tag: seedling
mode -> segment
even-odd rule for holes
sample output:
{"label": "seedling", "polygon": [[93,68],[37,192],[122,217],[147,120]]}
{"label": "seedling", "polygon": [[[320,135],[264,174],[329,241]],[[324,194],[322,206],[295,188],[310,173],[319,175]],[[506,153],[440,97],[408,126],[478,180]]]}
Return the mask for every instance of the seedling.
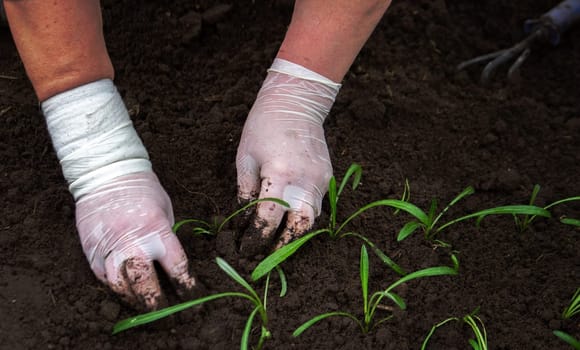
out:
{"label": "seedling", "polygon": [[556,330],[552,333],[562,340],[572,346],[575,350],[580,350],[580,341],[574,338],[574,337],[567,333],[562,331]]}
{"label": "seedling", "polygon": [[172,229],[174,233],[183,225],[192,223],[196,224],[191,231],[195,234],[214,236],[218,234],[228,222],[251,207],[256,205],[261,202],[269,201],[274,202],[287,208],[291,207],[288,203],[278,198],[264,198],[251,201],[242,207],[232,213],[227,217],[223,219],[219,219],[218,216],[214,216],[213,221],[210,222],[197,219],[186,219],[175,223]]}
{"label": "seedling", "polygon": [[444,266],[434,267],[428,268],[413,272],[401,278],[382,291],[376,292],[369,297],[368,289],[369,275],[369,263],[367,250],[364,243],[361,248],[360,265],[360,275],[363,303],[363,319],[359,320],[354,314],[347,312],[337,311],[325,313],[314,317],[300,326],[293,332],[293,336],[297,337],[315,324],[327,318],[337,316],[346,317],[354,321],[360,328],[364,335],[380,324],[390,319],[392,315],[383,318],[375,322],[374,321],[375,314],[382,301],[385,297],[393,301],[402,310],[406,310],[406,304],[402,297],[393,292],[393,289],[402,284],[411,280],[419,278],[444,275],[457,275],[457,269]]}
{"label": "seedling", "polygon": [[565,308],[562,314],[563,319],[568,319],[580,313],[580,288],[578,288],[574,294],[571,300],[569,305]]}
{"label": "seedling", "polygon": [[473,218],[477,219],[477,226],[487,215],[498,215],[502,214],[538,216],[551,217],[550,213],[545,209],[532,205],[512,205],[496,207],[483,210],[454,219],[442,225],[438,226],[439,221],[442,217],[452,206],[465,197],[474,193],[473,187],[468,186],[447,205],[440,213],[436,215],[437,207],[437,200],[433,198],[428,213],[425,212],[414,205],[410,205],[408,212],[416,219],[405,224],[398,234],[397,240],[402,241],[415,232],[419,228],[421,227],[427,239],[432,239],[440,232],[446,228],[458,222]]}
{"label": "seedling", "polygon": [[338,188],[335,177],[330,177],[328,195],[330,207],[330,214],[329,227],[313,231],[290,243],[279,249],[264,259],[255,269],[252,273],[252,279],[255,281],[261,278],[267,274],[274,268],[290,257],[303,245],[315,237],[322,234],[326,234],[333,239],[337,239],[352,236],[363,240],[383,262],[400,275],[405,275],[405,271],[383,252],[373,243],[361,234],[354,232],[344,232],[344,228],[349,222],[369,209],[379,206],[389,206],[406,211],[414,210],[414,205],[408,203],[402,200],[383,200],[370,203],[359,209],[348,217],[345,221],[339,224],[337,222],[338,205],[340,196],[352,176],[352,189],[355,190],[359,186],[362,173],[362,169],[360,165],[356,164],[352,164],[347,171]]}
{"label": "seedling", "polygon": [[[536,215],[525,215],[520,218],[516,215],[514,215],[515,222],[521,232],[525,231],[534,220],[536,217]],[[549,204],[542,208],[547,210],[553,207],[566,202],[576,201],[580,201],[580,196],[575,196],[562,199]],[[562,217],[559,221],[565,224],[577,227],[580,227],[580,220],[570,218]],[[529,204],[532,205],[534,204],[537,196],[541,188],[540,185],[536,184],[533,189],[530,198]]]}
{"label": "seedling", "polygon": [[487,340],[487,336],[485,328],[483,322],[480,317],[475,314],[479,310],[475,310],[475,311],[461,318],[455,317],[451,317],[444,320],[433,326],[427,335],[421,346],[421,350],[425,350],[428,343],[431,337],[438,328],[452,321],[457,321],[466,323],[472,330],[475,336],[475,339],[469,339],[468,341],[471,346],[473,350],[488,350]]}
{"label": "seedling", "polygon": [[[113,334],[115,334],[140,325],[146,324],[209,301],[230,297],[237,297],[250,300],[255,307],[248,318],[243,331],[240,348],[242,350],[248,350],[250,334],[255,316],[259,314],[261,321],[261,331],[259,339],[255,349],[261,349],[266,339],[270,338],[271,334],[268,329],[267,300],[270,275],[267,276],[262,300],[257,292],[251,287],[249,283],[240,276],[238,272],[223,259],[218,257],[216,261],[219,267],[229,276],[248,291],[246,293],[238,292],[227,292],[215,294],[179,304],[155,311],[139,315],[120,321],[114,325]],[[282,289],[280,296],[284,295],[286,291],[286,278],[281,269],[278,270],[281,281]]]}

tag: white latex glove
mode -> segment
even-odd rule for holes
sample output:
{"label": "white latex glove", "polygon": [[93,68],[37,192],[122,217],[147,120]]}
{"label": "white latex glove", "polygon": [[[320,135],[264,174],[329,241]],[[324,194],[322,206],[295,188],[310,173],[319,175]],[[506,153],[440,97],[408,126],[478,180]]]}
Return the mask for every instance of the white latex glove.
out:
{"label": "white latex glove", "polygon": [[181,296],[188,297],[192,294],[197,281],[189,272],[187,257],[177,238],[171,230],[174,219],[170,200],[151,169],[148,154],[135,131],[124,104],[112,81],[105,79],[75,88],[52,97],[42,103],[42,107],[52,141],[70,190],[76,201],[76,215],[77,227],[83,249],[93,271],[97,277],[125,300],[135,307],[149,310],[158,308],[164,299],[153,264],[156,259],[168,275]]}
{"label": "white latex glove", "polygon": [[189,298],[196,282],[189,272],[187,257],[179,241],[171,229],[174,222],[172,207],[169,197],[161,186],[156,176],[151,172],[144,172],[118,177],[81,198],[76,205],[76,222],[83,250],[96,276],[129,303],[139,308],[156,309],[165,303],[153,264],[154,260],[158,261],[171,280],[181,298]]}
{"label": "white latex glove", "polygon": [[[269,71],[246,121],[237,153],[238,198],[242,202],[268,197],[281,198],[290,204],[284,229],[276,246],[279,247],[299,237],[312,227],[315,218],[320,215],[322,200],[328,188],[328,182],[332,174],[332,167],[324,134],[323,123],[333,104],[340,85],[308,69],[285,60],[276,59]],[[261,202],[256,207],[254,219],[242,240],[241,251],[247,254],[255,254],[271,241],[284,216],[286,208],[273,202]]]}

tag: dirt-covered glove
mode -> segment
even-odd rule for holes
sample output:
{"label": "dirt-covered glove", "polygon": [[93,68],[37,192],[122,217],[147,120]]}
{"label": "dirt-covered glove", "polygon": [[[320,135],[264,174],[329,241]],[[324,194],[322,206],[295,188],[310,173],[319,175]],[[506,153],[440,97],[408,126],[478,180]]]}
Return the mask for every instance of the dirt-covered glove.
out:
{"label": "dirt-covered glove", "polygon": [[172,233],[173,215],[170,199],[152,171],[147,152],[136,133],[122,100],[111,80],[106,79],[87,84],[52,97],[42,103],[42,107],[50,134],[65,177],[76,202],[76,222],[83,250],[95,275],[130,304],[140,309],[153,310],[165,302],[153,264],[154,260],[158,261],[170,278],[181,296],[190,297],[198,281],[190,274],[186,255],[176,236]]}
{"label": "dirt-covered glove", "polygon": [[322,199],[328,188],[328,182],[332,174],[332,167],[324,134],[323,123],[333,104],[340,85],[306,68],[282,59],[276,59],[269,71],[246,121],[237,153],[238,198],[242,203],[258,198],[273,197],[283,199],[291,205],[289,210],[278,204],[266,201],[258,204],[252,222],[242,239],[240,250],[249,256],[258,252],[272,241],[286,211],[288,212],[285,227],[275,247],[279,247],[303,235],[313,224],[316,217],[320,214]]}

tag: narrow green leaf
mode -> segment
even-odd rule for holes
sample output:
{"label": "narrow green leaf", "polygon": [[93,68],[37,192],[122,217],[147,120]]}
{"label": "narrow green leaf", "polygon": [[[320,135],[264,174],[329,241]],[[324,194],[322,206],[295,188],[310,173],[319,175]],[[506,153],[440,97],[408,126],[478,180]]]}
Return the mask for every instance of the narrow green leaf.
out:
{"label": "narrow green leaf", "polygon": [[252,312],[248,318],[243,331],[241,341],[240,349],[243,350],[247,350],[249,347],[249,339],[251,331],[251,327],[254,319],[259,310],[260,306],[257,306]]}
{"label": "narrow green leaf", "polygon": [[250,293],[255,299],[256,304],[260,304],[261,302],[259,297],[255,290],[251,287],[247,281],[241,277],[235,269],[229,265],[226,261],[219,257],[217,257],[216,260],[218,266],[240,285],[250,292]]}
{"label": "narrow green leaf", "polygon": [[280,264],[293,254],[303,245],[311,239],[316,236],[322,233],[329,233],[328,229],[323,229],[309,233],[298,239],[280,248],[271,254],[259,263],[254,270],[251,275],[252,280],[256,281],[266,275],[270,271]]}
{"label": "narrow green leaf", "polygon": [[411,221],[404,225],[402,229],[400,231],[397,237],[398,242],[402,241],[412,234],[412,233],[416,231],[417,228],[421,226],[421,223],[420,223],[416,221]]}
{"label": "narrow green leaf", "polygon": [[406,306],[407,307],[405,302],[404,299],[397,294],[393,292],[387,292],[389,293],[385,293],[385,296],[392,300],[401,310],[406,310]]}
{"label": "narrow green leaf", "polygon": [[568,319],[579,313],[580,313],[580,288],[578,288],[571,299],[569,304],[565,309],[562,314],[563,319]]}
{"label": "narrow green leaf", "polygon": [[452,321],[458,321],[458,318],[454,317],[453,317],[446,319],[436,324],[431,328],[423,342],[420,350],[426,350],[426,347],[430,339],[436,330],[437,329],[442,326]]}
{"label": "narrow green leaf", "polygon": [[452,268],[445,266],[439,266],[437,267],[433,267],[427,268],[410,273],[407,275],[400,278],[400,279],[393,283],[379,295],[373,302],[371,305],[371,309],[370,314],[372,318],[372,316],[376,310],[377,306],[380,304],[381,300],[385,294],[391,292],[395,288],[400,285],[411,280],[419,278],[430,277],[444,275],[456,275],[457,271]]}
{"label": "narrow green leaf", "polygon": [[461,217],[448,222],[437,229],[437,232],[441,231],[447,227],[452,225],[458,222],[469,219],[474,218],[491,215],[501,215],[505,214],[514,215],[533,215],[545,217],[551,217],[551,214],[546,209],[535,206],[525,205],[509,205],[507,206],[502,206],[483,210],[470,214]]}
{"label": "narrow green leaf", "polygon": [[557,330],[554,330],[553,333],[555,335],[562,340],[570,345],[575,349],[580,350],[580,341],[579,341],[569,334],[565,332]]}
{"label": "narrow green leaf", "polygon": [[358,324],[361,329],[363,328],[359,320],[350,313],[342,312],[331,312],[322,314],[316,316],[303,324],[294,331],[293,334],[294,337],[298,337],[300,335],[306,330],[318,322],[323,320],[329,317],[336,316],[348,317],[353,320]]}
{"label": "narrow green leaf", "polygon": [[175,223],[172,228],[172,230],[175,234],[177,232],[180,227],[186,224],[191,223],[196,223],[204,226],[206,229],[211,227],[211,225],[207,222],[202,220],[194,219],[186,219]]}
{"label": "narrow green leaf", "polygon": [[474,193],[475,191],[473,187],[472,186],[468,186],[447,205],[433,221],[432,224],[432,228],[436,225],[441,218],[452,206],[465,197]]}
{"label": "narrow green leaf", "polygon": [[336,196],[340,196],[350,177],[354,175],[354,177],[352,183],[352,189],[354,190],[359,186],[362,175],[362,168],[360,165],[352,163],[350,166],[347,170],[342,180]]}
{"label": "narrow green leaf", "polygon": [[431,229],[434,222],[436,210],[437,208],[437,199],[433,198],[435,199],[432,199],[428,213],[429,224],[427,228],[428,230]]}
{"label": "narrow green leaf", "polygon": [[548,209],[555,206],[566,202],[575,201],[580,201],[580,196],[574,196],[576,197],[571,197],[559,200],[552,203],[543,208],[545,209]]}
{"label": "narrow green leaf", "polygon": [[426,214],[420,209],[416,206],[410,203],[395,199],[387,199],[383,200],[379,200],[368,204],[360,208],[354,213],[347,218],[340,226],[336,231],[340,232],[349,222],[362,213],[372,208],[380,206],[386,206],[391,207],[398,208],[412,215],[422,223],[426,225],[428,224],[428,218]]}
{"label": "narrow green leaf", "polygon": [[469,344],[470,344],[473,349],[474,350],[482,350],[478,343],[473,339],[468,339]]}
{"label": "narrow green leaf", "polygon": [[561,218],[560,221],[561,223],[569,225],[576,227],[580,227],[580,221],[579,219],[567,218]]}
{"label": "narrow green leaf", "polygon": [[355,232],[348,232],[341,235],[341,237],[352,236],[356,237],[360,239],[365,242],[382,261],[394,271],[400,275],[404,275],[407,273],[399,266],[372,242],[365,237]]}
{"label": "narrow green leaf", "polygon": [[537,185],[534,185],[530,199],[529,204],[530,205],[534,205],[536,199],[539,192],[541,188],[539,184],[535,184]]}
{"label": "narrow green leaf", "polygon": [[248,203],[242,207],[232,213],[226,218],[221,222],[217,229],[218,232],[220,232],[225,224],[238,215],[242,213],[247,209],[259,203],[263,202],[267,202],[267,201],[276,203],[286,208],[290,208],[290,205],[285,201],[281,199],[277,198],[268,197],[254,200]]}
{"label": "narrow green leaf", "polygon": [[187,309],[204,303],[210,301],[226,297],[241,297],[253,301],[253,299],[248,295],[244,293],[232,292],[227,292],[207,296],[175,305],[159,310],[146,313],[122,320],[116,323],[114,326],[112,334],[116,334],[122,331],[138,326],[149,323]]}
{"label": "narrow green leaf", "polygon": [[[471,339],[469,341],[474,349],[479,350],[487,350],[488,347],[487,342],[487,337],[484,325],[482,320],[477,316],[471,315],[473,314],[469,314],[463,317],[463,321],[469,325],[474,333],[475,337],[475,340]],[[476,319],[479,323],[479,326],[476,321]]]}
{"label": "narrow green leaf", "polygon": [[281,290],[279,295],[280,297],[284,297],[286,295],[287,291],[287,280],[284,272],[280,266],[278,266],[280,265],[276,266],[276,270],[277,270],[279,275],[281,286]]}
{"label": "narrow green leaf", "polygon": [[363,297],[363,305],[364,315],[368,314],[368,283],[369,267],[368,254],[364,243],[361,247],[360,260],[360,275],[361,285]]}

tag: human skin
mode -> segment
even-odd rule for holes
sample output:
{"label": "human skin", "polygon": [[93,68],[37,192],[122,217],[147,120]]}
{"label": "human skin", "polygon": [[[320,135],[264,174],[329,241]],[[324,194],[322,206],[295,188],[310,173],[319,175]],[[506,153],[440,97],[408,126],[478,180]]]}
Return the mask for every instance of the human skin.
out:
{"label": "human skin", "polygon": [[278,52],[277,57],[299,64],[336,82],[340,82],[352,64],[354,60],[391,3],[391,0],[296,0],[292,19],[284,40]]}
{"label": "human skin", "polygon": [[[109,57],[104,39],[99,0],[4,0],[5,10],[13,37],[31,83],[40,102],[66,91],[98,80],[114,78],[114,70]],[[367,0],[297,0],[291,22],[277,57],[298,64],[337,82],[342,80],[355,58],[389,5],[391,1]],[[288,227],[294,231],[302,231],[306,228]]]}
{"label": "human skin", "polygon": [[56,0],[52,1],[40,0],[5,0],[4,5],[10,28],[20,56],[39,101],[43,101],[57,94],[96,80],[114,77],[114,70],[106,48],[102,27],[101,13],[99,1],[92,0]]}
{"label": "human skin", "polygon": [[[102,23],[99,1],[92,0],[59,0],[55,1],[35,0],[4,0],[5,8],[16,45],[38,99],[42,101],[59,93],[90,82],[106,78],[114,79],[114,70],[107,51],[102,29]],[[337,82],[341,81],[357,55],[390,4],[390,0],[297,0],[291,22],[277,57],[299,64]]]}

